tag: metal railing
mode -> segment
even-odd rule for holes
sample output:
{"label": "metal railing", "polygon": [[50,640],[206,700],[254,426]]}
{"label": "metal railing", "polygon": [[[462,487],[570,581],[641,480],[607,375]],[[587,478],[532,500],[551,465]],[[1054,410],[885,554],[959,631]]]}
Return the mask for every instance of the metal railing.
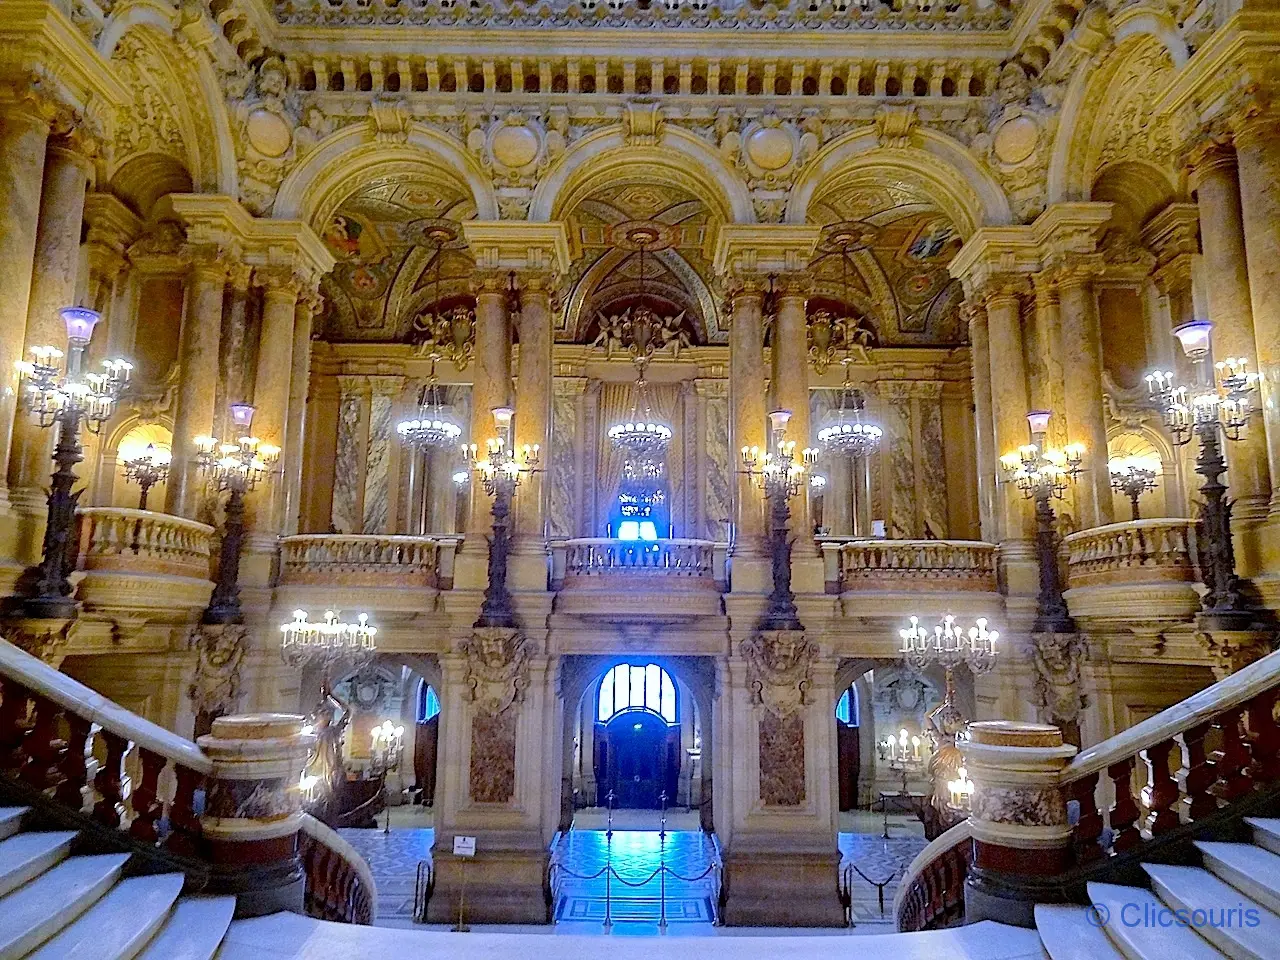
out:
{"label": "metal railing", "polygon": [[433,862],[429,860],[423,860],[418,863],[415,884],[412,919],[414,923],[423,924],[427,922],[427,913],[429,901],[434,889],[435,879]]}

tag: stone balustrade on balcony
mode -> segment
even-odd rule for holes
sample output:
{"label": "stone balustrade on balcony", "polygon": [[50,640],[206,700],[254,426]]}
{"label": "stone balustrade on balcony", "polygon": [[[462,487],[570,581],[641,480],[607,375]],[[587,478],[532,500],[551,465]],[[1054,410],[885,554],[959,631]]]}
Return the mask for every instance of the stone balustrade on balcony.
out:
{"label": "stone balustrade on balcony", "polygon": [[1087,620],[1128,619],[1146,614],[1163,620],[1189,618],[1198,608],[1198,558],[1195,520],[1183,518],[1156,518],[1110,524],[1071,534],[1062,540],[1067,559],[1067,589],[1064,593],[1073,616]]}
{"label": "stone balustrade on balcony", "polygon": [[996,545],[980,541],[956,540],[924,540],[844,539],[818,538],[824,560],[824,579],[828,593],[991,593],[997,592],[996,565]]}
{"label": "stone balustrade on balcony", "polygon": [[727,544],[691,539],[667,539],[652,541],[637,541],[602,538],[586,538],[552,542],[552,588],[560,592],[556,610],[563,612],[589,614],[625,613],[633,609],[653,609],[655,603],[672,602],[682,615],[717,615],[720,611],[720,596],[727,588]]}
{"label": "stone balustrade on balcony", "polygon": [[285,587],[307,586],[446,589],[453,587],[454,559],[460,537],[362,534],[303,534],[282,538],[280,586]]}

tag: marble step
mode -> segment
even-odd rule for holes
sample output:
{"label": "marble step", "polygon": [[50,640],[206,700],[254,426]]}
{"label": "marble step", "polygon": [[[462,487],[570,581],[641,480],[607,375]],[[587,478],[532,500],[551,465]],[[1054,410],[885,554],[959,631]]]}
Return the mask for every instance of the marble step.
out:
{"label": "marble step", "polygon": [[51,831],[18,833],[0,842],[0,897],[10,893],[65,859],[69,855],[72,843],[77,835],[75,831]]}
{"label": "marble step", "polygon": [[1221,960],[1224,955],[1192,929],[1178,925],[1162,926],[1156,922],[1142,922],[1144,918],[1157,916],[1168,908],[1150,892],[1141,888],[1093,882],[1087,888],[1091,901],[1106,919],[1105,933],[1127,960]]}
{"label": "marble step", "polygon": [[30,955],[30,960],[132,960],[166,921],[174,904],[181,893],[185,877],[180,873],[131,877],[118,883],[70,924]]}
{"label": "marble step", "polygon": [[1270,911],[1280,915],[1280,856],[1252,844],[1199,841],[1194,844],[1201,851],[1206,869]]}
{"label": "marble step", "polygon": [[108,854],[92,856],[77,856],[69,858],[0,900],[0,958],[22,957],[65,927],[107,892],[116,882],[124,865],[129,858],[129,854]]}
{"label": "marble step", "polygon": [[136,960],[210,960],[216,955],[233,917],[236,901],[232,896],[195,896],[181,899],[167,917],[162,927],[137,956]]}
{"label": "marble step", "polygon": [[11,837],[21,829],[22,820],[29,808],[25,807],[6,807],[0,806],[0,841]]}
{"label": "marble step", "polygon": [[1243,895],[1240,891],[1208,871],[1197,867],[1160,864],[1143,864],[1144,869],[1150,877],[1155,891],[1170,908],[1187,911],[1197,932],[1233,960],[1274,960],[1280,940],[1280,917]]}
{"label": "marble step", "polygon": [[1273,853],[1280,854],[1280,818],[1260,818],[1248,817],[1244,819],[1253,829],[1253,843]]}
{"label": "marble step", "polygon": [[1035,907],[1036,929],[1051,960],[1124,960],[1125,956],[1109,939],[1097,919],[1090,919],[1099,915],[1090,913],[1092,907],[1077,905],[1054,905],[1040,904]]}

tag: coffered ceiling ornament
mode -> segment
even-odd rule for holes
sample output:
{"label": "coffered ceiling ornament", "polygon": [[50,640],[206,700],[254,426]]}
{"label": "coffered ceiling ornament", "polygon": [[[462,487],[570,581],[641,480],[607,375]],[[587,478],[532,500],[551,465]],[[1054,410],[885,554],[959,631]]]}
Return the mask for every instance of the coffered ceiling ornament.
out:
{"label": "coffered ceiling ornament", "polygon": [[818,654],[817,645],[805,639],[803,630],[761,631],[741,643],[740,651],[747,664],[747,679],[753,702],[760,704],[780,719],[787,719],[809,703],[813,663]]}
{"label": "coffered ceiling ornament", "polygon": [[522,702],[529,683],[530,646],[526,638],[517,632],[505,628],[477,627],[469,638],[460,644],[460,650],[466,657],[466,681],[469,698],[481,712],[496,715],[503,713],[514,703]]}

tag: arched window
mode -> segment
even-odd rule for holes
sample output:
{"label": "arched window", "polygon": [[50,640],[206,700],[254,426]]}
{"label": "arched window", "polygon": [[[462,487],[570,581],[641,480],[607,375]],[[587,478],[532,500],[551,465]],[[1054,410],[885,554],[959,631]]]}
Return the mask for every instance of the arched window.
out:
{"label": "arched window", "polygon": [[438,715],[441,710],[441,705],[437,694],[433,687],[424,680],[420,680],[417,698],[416,723],[426,723]]}
{"label": "arched window", "polygon": [[857,687],[852,683],[842,694],[836,705],[835,714],[837,720],[846,726],[859,727],[859,704]]}
{"label": "arched window", "polygon": [[598,720],[607,722],[618,713],[629,710],[647,710],[660,716],[669,724],[677,723],[677,706],[675,685],[669,674],[657,664],[650,663],[646,665],[619,664],[610,670],[601,681],[598,708]]}

